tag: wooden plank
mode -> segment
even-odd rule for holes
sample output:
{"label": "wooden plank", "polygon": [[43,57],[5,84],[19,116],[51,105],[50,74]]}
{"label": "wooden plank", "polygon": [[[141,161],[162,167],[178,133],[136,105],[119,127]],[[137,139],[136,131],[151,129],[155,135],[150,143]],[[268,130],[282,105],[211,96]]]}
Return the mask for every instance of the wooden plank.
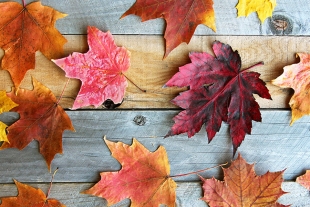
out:
{"label": "wooden plank", "polygon": [[[66,18],[62,19],[57,22],[57,28],[64,34],[86,34],[86,26],[91,25],[95,26],[103,30],[109,30],[114,34],[164,34],[165,23],[163,19],[158,19],[147,21],[142,23],[139,17],[132,15],[120,20],[121,15],[134,4],[135,0],[109,1],[111,0],[78,0],[74,1],[68,0],[64,0],[61,4],[57,1],[51,0],[42,0],[42,4],[51,6],[60,11],[69,14]],[[214,7],[216,18],[217,31],[216,33],[204,25],[199,25],[195,33],[197,35],[286,35],[310,35],[310,16],[309,18],[310,6],[307,0],[300,0],[297,2],[292,0],[278,1],[275,9],[273,13],[273,19],[268,19],[261,25],[256,13],[250,14],[247,18],[243,17],[237,18],[237,11],[235,8],[239,0],[232,0],[226,1],[214,0]],[[29,0],[26,2],[31,2],[35,0]],[[0,0],[1,3],[7,0]]]}
{"label": "wooden plank", "polygon": [[[94,183],[54,183],[51,191],[50,198],[54,198],[60,201],[68,207],[91,207],[98,206],[105,207],[108,205],[104,199],[97,197],[83,194],[79,193],[91,187]],[[203,201],[199,199],[203,196],[200,182],[178,182],[177,185],[176,196],[177,194],[176,202],[176,206],[183,207],[189,206],[198,207],[207,207],[208,205]],[[284,182],[282,186],[283,190],[288,193],[279,198],[278,202],[288,205],[292,203],[291,207],[306,207],[310,205],[310,200],[309,191],[304,188],[298,184],[294,182]],[[17,194],[16,186],[13,184],[0,184],[0,197],[12,196],[16,196]],[[49,185],[48,183],[32,183],[28,185],[30,185],[33,187],[42,189],[45,193],[48,191]],[[129,199],[126,199],[112,206],[117,207],[127,207],[131,205]]]}
{"label": "wooden plank", "polygon": [[[99,173],[103,171],[115,171],[120,169],[119,163],[111,157],[110,153],[102,139],[105,134],[110,141],[122,141],[130,145],[134,136],[151,151],[155,151],[159,145],[163,145],[167,151],[171,166],[171,175],[186,173],[228,162],[232,159],[232,150],[231,141],[228,134],[229,129],[227,125],[223,124],[221,129],[212,142],[208,145],[205,129],[189,140],[186,135],[173,136],[165,139],[163,138],[173,124],[172,119],[179,111],[150,111],[146,110],[126,111],[67,111],[75,127],[76,133],[65,131],[63,138],[64,155],[57,154],[52,163],[52,172],[56,167],[60,167],[54,182],[96,182],[99,178]],[[252,135],[247,135],[238,151],[250,163],[255,162],[257,173],[262,174],[271,171],[279,171],[285,169],[284,178],[291,181],[303,173],[310,167],[309,137],[310,117],[305,117],[297,121],[293,126],[289,127],[290,111],[262,110],[263,123],[253,122]],[[48,182],[51,176],[42,157],[38,152],[38,146],[36,142],[31,142],[24,150],[8,149],[0,151],[1,174],[0,183],[11,183],[13,178],[26,182]],[[221,178],[223,172],[218,168],[202,173],[203,176]],[[179,177],[177,181],[194,181],[199,179],[195,174],[187,177]]]}
{"label": "wooden plank", "polygon": [[[262,74],[261,77],[266,82],[272,96],[273,100],[264,100],[258,97],[257,100],[262,108],[288,108],[288,102],[293,90],[287,89],[281,89],[270,84],[271,80],[279,76],[283,71],[284,66],[298,62],[295,57],[295,53],[300,52],[305,52],[310,53],[310,37],[272,37],[258,36],[252,37],[238,36],[195,36],[188,46],[184,44],[179,47],[170,54],[168,58],[162,60],[164,49],[164,44],[163,39],[159,36],[121,35],[115,35],[116,43],[121,46],[125,46],[131,53],[131,67],[125,75],[136,84],[147,91],[146,93],[141,91],[131,83],[129,83],[121,108],[176,108],[170,102],[178,93],[185,89],[171,88],[163,88],[164,84],[178,71],[178,67],[189,63],[188,53],[191,51],[208,52],[212,54],[211,45],[214,40],[218,40],[230,44],[234,50],[238,50],[243,60],[243,68],[249,67],[259,61],[264,61],[266,65],[252,69]],[[66,82],[65,73],[53,63],[49,61],[41,54],[37,52],[36,69],[28,72],[20,87],[31,89],[31,76],[36,78],[52,90],[56,96],[60,95]],[[66,37],[69,41],[65,48],[66,56],[74,51],[81,52],[87,52],[86,36],[78,35],[67,35]],[[64,108],[70,108],[78,92],[80,85],[80,80],[71,80],[65,91],[61,104]],[[0,89],[10,91],[13,86],[7,71],[0,70]]]}

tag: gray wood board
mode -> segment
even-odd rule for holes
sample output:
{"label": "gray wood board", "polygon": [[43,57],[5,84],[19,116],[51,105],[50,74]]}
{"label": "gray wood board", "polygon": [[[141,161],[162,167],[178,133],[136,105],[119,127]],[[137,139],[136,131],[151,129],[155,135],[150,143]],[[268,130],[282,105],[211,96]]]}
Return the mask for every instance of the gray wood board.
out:
{"label": "gray wood board", "polygon": [[[65,131],[63,137],[64,154],[57,154],[52,163],[52,172],[56,167],[60,168],[54,182],[95,182],[99,180],[99,173],[103,171],[115,171],[120,169],[120,165],[110,154],[102,138],[105,134],[110,141],[121,141],[131,145],[133,136],[151,151],[155,151],[159,145],[163,145],[167,151],[171,166],[171,175],[186,173],[228,162],[232,159],[232,149],[228,125],[223,123],[221,129],[212,142],[208,144],[205,130],[202,130],[189,140],[185,134],[168,138],[163,138],[173,124],[172,118],[180,111],[176,110],[160,110],[156,111],[146,110],[124,110],[94,111],[67,111],[73,122],[77,133]],[[247,135],[238,151],[250,163],[256,163],[256,170],[259,175],[269,171],[279,171],[285,169],[284,178],[291,181],[303,173],[310,167],[310,139],[310,117],[305,117],[295,122],[293,126],[289,126],[290,112],[278,110],[262,110],[263,123],[253,122],[252,135]],[[11,183],[13,178],[25,182],[49,182],[51,175],[47,169],[43,157],[39,154],[37,142],[33,142],[21,151],[14,149],[8,149],[0,151],[0,183]],[[219,167],[202,173],[204,177],[222,177],[222,171]],[[192,181],[199,180],[196,175],[180,177],[176,181]],[[140,117],[144,117],[144,125]]]}
{"label": "gray wood board", "polygon": [[[54,198],[57,199],[68,207],[94,207],[96,206],[105,207],[108,205],[104,199],[97,197],[79,193],[91,187],[95,183],[64,183],[60,184],[55,182],[51,190],[50,198]],[[176,192],[177,197],[176,200],[176,206],[181,207],[206,207],[208,206],[205,202],[199,199],[203,196],[203,194],[200,182],[178,182]],[[278,202],[287,205],[292,203],[292,207],[306,207],[310,205],[310,198],[309,191],[304,188],[297,183],[293,182],[283,182],[282,189],[288,193],[280,197]],[[0,197],[15,196],[17,195],[17,190],[15,184],[0,184]],[[39,188],[43,190],[43,192],[47,193],[50,183],[30,183],[31,187]],[[128,198],[112,206],[114,207],[127,207],[131,204]]]}
{"label": "gray wood board", "polygon": [[[135,0],[118,0],[114,1],[108,0],[42,0],[43,5],[51,6],[63,13],[68,13],[67,17],[57,21],[57,28],[64,34],[86,34],[86,29],[88,25],[95,26],[104,31],[110,30],[114,34],[163,34],[166,22],[162,19],[149,20],[142,23],[140,17],[132,15],[120,20],[121,15],[134,4]],[[217,31],[216,33],[204,25],[199,25],[195,33],[197,35],[310,35],[310,5],[308,0],[297,0],[299,1],[287,0],[277,1],[277,5],[273,13],[273,18],[267,20],[261,25],[256,13],[252,13],[247,17],[241,17],[237,18],[237,11],[235,7],[239,0],[220,1],[222,0],[214,0],[214,7],[216,18]],[[1,3],[7,0],[0,0]],[[26,2],[31,2],[35,0],[30,0]],[[280,28],[285,27],[286,29]]]}

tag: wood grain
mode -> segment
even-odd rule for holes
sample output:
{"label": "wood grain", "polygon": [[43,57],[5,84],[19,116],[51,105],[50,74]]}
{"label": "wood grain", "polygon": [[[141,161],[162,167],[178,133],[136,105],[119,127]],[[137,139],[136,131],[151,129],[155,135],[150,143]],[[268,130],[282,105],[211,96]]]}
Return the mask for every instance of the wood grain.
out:
{"label": "wood grain", "polygon": [[[159,145],[163,145],[167,151],[171,166],[171,175],[181,174],[198,170],[229,162],[233,159],[231,141],[228,134],[229,130],[227,124],[222,124],[222,128],[210,144],[208,144],[205,130],[203,129],[190,140],[186,135],[173,136],[165,139],[163,138],[173,124],[172,117],[176,115],[179,111],[174,110],[170,111],[152,111],[146,110],[126,111],[93,111],[67,111],[77,132],[64,131],[63,139],[64,155],[57,154],[52,163],[52,172],[56,167],[60,167],[54,182],[97,182],[100,171],[115,171],[120,169],[120,165],[111,155],[102,139],[105,134],[110,141],[121,141],[131,145],[133,136],[151,151],[155,151]],[[289,126],[290,112],[278,110],[262,110],[263,123],[253,122],[252,134],[247,136],[238,151],[250,163],[256,162],[256,170],[259,175],[269,171],[279,171],[285,169],[284,178],[288,180],[293,180],[304,172],[310,165],[309,139],[310,117],[305,117],[297,121],[293,126]],[[37,142],[33,142],[21,151],[14,149],[8,149],[0,151],[1,174],[0,183],[11,183],[13,178],[26,182],[49,182],[51,175],[47,169],[44,159],[39,153]],[[203,176],[221,178],[222,174],[221,169],[217,168],[202,173]],[[195,174],[190,176],[177,178],[178,181],[194,181],[199,179]]]}
{"label": "wood grain", "polygon": [[[158,19],[142,22],[138,16],[131,15],[120,20],[121,15],[134,4],[135,0],[124,0],[120,1],[102,0],[64,0],[60,2],[53,0],[41,0],[43,5],[51,6],[61,12],[69,14],[66,18],[57,21],[57,27],[62,34],[86,34],[86,27],[89,25],[95,26],[103,30],[109,30],[114,34],[163,34],[166,22],[162,19]],[[274,19],[268,19],[261,25],[256,13],[252,13],[247,17],[241,17],[237,18],[237,11],[235,8],[239,0],[220,1],[222,0],[214,0],[214,6],[217,30],[216,33],[207,27],[203,25],[198,26],[195,33],[197,35],[286,35],[310,35],[310,19],[309,15],[310,10],[310,6],[307,0],[299,0],[298,2],[290,0],[277,1],[277,5],[273,13]],[[289,29],[283,29],[279,24],[279,20],[283,22]],[[26,2],[31,2],[36,0],[29,0]],[[0,0],[1,3],[7,0]]]}
{"label": "wood grain", "polygon": [[[50,198],[53,198],[57,199],[68,207],[95,207],[93,206],[107,207],[106,199],[79,193],[91,187],[95,183],[54,183],[51,191]],[[181,207],[186,207],[190,206],[195,207],[206,207],[208,206],[205,202],[199,199],[204,195],[201,188],[201,183],[197,182],[177,182],[177,186],[176,193],[177,196],[176,201],[176,206]],[[288,205],[288,204],[292,204],[291,207],[306,207],[310,205],[310,199],[309,192],[304,188],[298,184],[294,182],[283,182],[282,189],[288,193],[279,198],[278,202]],[[13,184],[0,184],[0,197],[12,196],[16,196],[17,194],[16,186]],[[46,193],[49,187],[49,183],[29,183],[33,187],[42,189]],[[114,207],[130,207],[130,202],[128,198],[112,206]]]}
{"label": "wood grain", "polygon": [[[115,40],[118,46],[125,46],[131,53],[131,66],[126,75],[129,79],[141,88],[147,91],[145,93],[140,90],[130,82],[125,95],[124,100],[120,108],[177,108],[169,102],[185,89],[173,88],[163,88],[164,84],[177,72],[179,67],[189,63],[188,53],[192,51],[205,52],[213,54],[211,47],[214,40],[218,40],[231,45],[234,50],[238,50],[241,56],[244,69],[260,61],[264,61],[265,65],[252,70],[261,73],[261,78],[266,82],[272,96],[273,100],[264,100],[258,97],[257,100],[262,108],[288,108],[288,102],[292,94],[292,90],[288,89],[281,89],[270,84],[271,80],[279,76],[283,71],[284,66],[298,62],[294,55],[298,52],[310,52],[310,37],[275,37],[255,36],[251,37],[241,36],[195,36],[189,45],[183,44],[171,53],[168,58],[162,60],[164,49],[164,42],[160,36],[120,35],[115,35]],[[45,58],[42,54],[38,52],[36,60],[36,69],[28,72],[21,86],[23,88],[31,89],[31,75],[43,83],[54,92],[57,97],[60,95],[66,82],[65,73],[53,63]],[[65,45],[65,56],[73,52],[86,52],[88,49],[85,35],[65,35],[69,42]],[[72,79],[65,91],[61,103],[64,108],[69,108],[71,107],[80,87],[80,81],[76,79]],[[13,86],[7,71],[0,70],[0,89],[10,91]]]}

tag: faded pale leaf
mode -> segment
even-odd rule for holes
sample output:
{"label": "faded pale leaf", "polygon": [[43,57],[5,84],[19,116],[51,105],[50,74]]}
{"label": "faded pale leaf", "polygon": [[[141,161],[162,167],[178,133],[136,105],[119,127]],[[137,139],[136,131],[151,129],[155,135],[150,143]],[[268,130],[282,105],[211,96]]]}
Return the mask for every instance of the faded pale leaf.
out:
{"label": "faded pale leaf", "polygon": [[247,16],[251,13],[253,12],[257,12],[259,18],[262,24],[264,22],[266,18],[271,17],[273,11],[276,6],[276,0],[239,0],[239,2],[236,7],[238,11],[238,17],[243,16]]}
{"label": "faded pale leaf", "polygon": [[60,58],[63,54],[63,46],[67,41],[54,26],[57,19],[65,17],[66,15],[59,12],[50,7],[44,6],[39,1],[28,4],[26,7],[16,2],[8,2],[0,3],[0,46],[5,52],[1,65],[3,69],[8,70],[16,88],[18,88],[26,73],[30,69],[34,69],[35,65],[35,51],[41,51],[48,59],[55,58]]}
{"label": "faded pale leaf", "polygon": [[109,99],[116,103],[121,103],[123,99],[127,85],[127,81],[125,76],[123,73],[129,69],[130,63],[130,53],[123,47],[117,47],[110,32],[105,33],[94,27],[88,26],[88,38],[89,50],[86,54],[74,53],[68,57],[56,60],[52,60],[66,72],[66,77],[79,79],[82,81],[82,85],[73,105],[72,109],[77,109],[86,106],[94,105],[96,107],[100,106],[105,100]]}
{"label": "faded pale leaf", "polygon": [[23,149],[25,147],[33,140],[37,140],[39,142],[40,152],[45,159],[49,169],[54,156],[58,153],[62,153],[62,132],[67,129],[74,131],[70,118],[58,103],[53,93],[49,89],[33,78],[34,90],[19,89],[17,95],[15,90],[7,94],[11,99],[19,105],[11,110],[20,113],[20,119],[10,126],[8,128],[8,137],[9,143],[3,143],[0,149],[13,148]]}
{"label": "faded pale leaf", "polygon": [[144,206],[153,207],[157,207],[161,204],[164,204],[170,207],[174,207],[176,197],[175,192],[176,188],[176,184],[169,176],[170,172],[170,168],[166,151],[161,145],[155,152],[151,152],[147,149],[134,138],[131,146],[120,142],[116,143],[109,141],[105,139],[106,144],[112,153],[112,156],[118,160],[122,164],[122,169],[117,172],[101,172],[101,180],[91,188],[83,193],[90,194],[104,198],[108,201],[108,205],[112,205],[126,198],[131,198],[131,207],[140,207]]}
{"label": "faded pale leaf", "polygon": [[310,170],[307,170],[305,174],[301,176],[297,177],[296,182],[300,184],[307,189],[310,190]]}
{"label": "faded pale leaf", "polygon": [[65,205],[61,204],[58,200],[47,198],[45,194],[43,193],[41,189],[37,189],[25,184],[19,182],[15,180],[14,181],[18,190],[18,196],[14,197],[8,197],[0,198],[1,202],[0,207],[65,207]]}
{"label": "faded pale leaf", "polygon": [[286,193],[280,188],[283,181],[282,175],[284,171],[278,172],[268,172],[261,176],[257,176],[255,173],[253,164],[248,164],[239,154],[238,158],[232,162],[231,166],[226,169],[223,167],[224,175],[224,181],[219,181],[214,178],[208,179],[201,178],[203,182],[204,197],[202,199],[207,202],[210,207],[241,207],[239,206],[248,207],[274,207],[281,206],[281,204],[276,203],[279,197]]}
{"label": "faded pale leaf", "polygon": [[290,88],[294,89],[294,94],[289,102],[292,112],[291,125],[300,118],[304,115],[310,115],[310,76],[310,54],[302,53],[296,53],[300,58],[300,63],[287,66],[285,66],[283,74],[274,80],[273,79],[271,83],[282,88]]}
{"label": "faded pale leaf", "polygon": [[200,24],[203,24],[209,27],[215,31],[216,29],[215,20],[215,16],[213,8],[213,0],[172,0],[168,1],[164,0],[136,0],[135,4],[127,11],[123,14],[122,18],[128,15],[133,14],[137,15],[141,17],[142,21],[159,18],[164,18],[167,24],[164,37],[166,41],[166,46],[165,57],[167,57],[170,52],[180,44],[183,42],[189,43],[190,40],[195,31],[196,27]]}

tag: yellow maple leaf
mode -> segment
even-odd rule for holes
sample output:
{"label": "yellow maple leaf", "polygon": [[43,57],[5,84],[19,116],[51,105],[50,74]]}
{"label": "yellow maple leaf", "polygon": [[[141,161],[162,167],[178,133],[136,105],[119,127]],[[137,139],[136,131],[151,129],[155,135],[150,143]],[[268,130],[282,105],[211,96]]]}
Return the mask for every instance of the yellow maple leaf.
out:
{"label": "yellow maple leaf", "polygon": [[253,12],[257,12],[259,18],[262,23],[264,22],[267,17],[271,17],[272,15],[272,13],[276,5],[276,0],[239,0],[239,2],[236,7],[238,11],[238,17],[243,16],[247,16],[251,13]]}
{"label": "yellow maple leaf", "polygon": [[300,63],[291,65],[284,67],[284,71],[283,74],[274,80],[271,81],[271,83],[282,88],[290,88],[294,89],[294,94],[290,100],[289,104],[292,110],[292,114],[291,125],[298,119],[305,115],[310,115],[310,80],[310,54],[302,53],[296,53],[300,58]]}
{"label": "yellow maple leaf", "polygon": [[[17,106],[19,105],[17,104],[10,99],[6,94],[6,91],[0,91],[0,114],[6,112],[10,111],[13,108]],[[9,142],[7,138],[6,131],[5,132],[7,125],[0,121],[0,142],[4,141],[5,142]]]}

